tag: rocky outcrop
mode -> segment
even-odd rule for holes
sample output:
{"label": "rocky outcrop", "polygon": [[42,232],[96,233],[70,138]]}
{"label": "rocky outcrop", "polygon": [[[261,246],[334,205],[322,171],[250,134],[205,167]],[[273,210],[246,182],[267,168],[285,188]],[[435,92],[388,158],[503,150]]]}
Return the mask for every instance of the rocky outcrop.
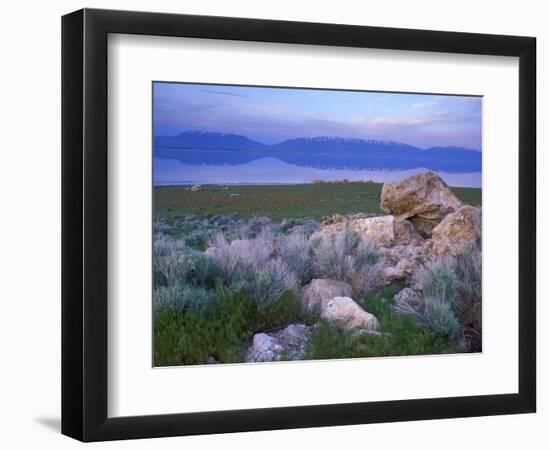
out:
{"label": "rocky outcrop", "polygon": [[427,249],[429,241],[416,241],[416,245],[403,245],[394,247],[389,249],[381,249],[381,260],[384,267],[381,272],[382,280],[382,284],[386,285],[398,280],[409,280],[415,272],[421,268],[428,258]]}
{"label": "rocky outcrop", "polygon": [[304,355],[306,345],[313,328],[302,324],[291,324],[282,330],[271,333],[259,333],[254,335],[251,346],[248,350],[246,357],[246,362],[262,362],[277,361],[283,359],[295,360],[302,359]]}
{"label": "rocky outcrop", "polygon": [[335,297],[324,303],[321,312],[321,317],[325,319],[336,323],[346,329],[364,328],[372,330],[378,330],[380,325],[377,319],[374,315],[369,313],[359,306],[351,297]]}
{"label": "rocky outcrop", "polygon": [[456,257],[463,251],[465,244],[472,241],[476,242],[480,239],[481,221],[480,213],[478,209],[468,205],[464,205],[455,212],[448,215],[433,229],[431,244],[429,248],[430,252],[437,257],[448,256]]}
{"label": "rocky outcrop", "polygon": [[323,303],[334,297],[341,296],[352,296],[352,286],[345,282],[329,279],[313,279],[310,284],[303,287],[301,294],[301,300],[304,307],[311,311],[320,312],[323,307]]}
{"label": "rocky outcrop", "polygon": [[399,223],[407,219],[413,223],[417,231],[425,237],[431,236],[432,230],[446,215],[459,209],[463,205],[439,176],[432,172],[425,172],[398,182],[383,184],[381,196],[381,209],[387,213],[392,214]]}
{"label": "rocky outcrop", "polygon": [[416,239],[422,239],[409,221],[398,222],[393,215],[385,215],[387,216],[372,217],[350,216],[346,221],[345,216],[339,216],[337,221],[333,218],[329,221],[324,223],[321,229],[317,234],[321,237],[329,237],[348,229],[356,233],[363,238],[367,238],[379,246],[385,247],[393,245],[400,245],[407,244]]}

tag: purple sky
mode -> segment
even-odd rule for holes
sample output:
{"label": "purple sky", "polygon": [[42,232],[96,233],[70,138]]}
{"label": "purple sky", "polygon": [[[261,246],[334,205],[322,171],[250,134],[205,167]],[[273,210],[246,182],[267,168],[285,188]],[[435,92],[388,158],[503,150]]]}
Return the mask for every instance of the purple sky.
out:
{"label": "purple sky", "polygon": [[197,84],[154,83],[154,136],[173,135],[190,130],[210,131],[240,134],[267,144],[272,144],[291,138],[321,136],[337,136],[347,138],[378,139],[389,139],[425,148],[433,146],[458,146],[481,150],[482,101],[480,97],[385,93],[250,87]]}

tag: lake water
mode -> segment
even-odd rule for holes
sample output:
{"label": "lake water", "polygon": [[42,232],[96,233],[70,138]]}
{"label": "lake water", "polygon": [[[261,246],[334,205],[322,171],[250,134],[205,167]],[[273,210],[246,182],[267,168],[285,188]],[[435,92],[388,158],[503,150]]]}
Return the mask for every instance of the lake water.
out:
{"label": "lake water", "polygon": [[[351,181],[363,181],[386,182],[397,181],[428,170],[423,167],[401,170],[374,170],[354,168],[336,168],[312,167],[291,164],[280,160],[274,157],[266,157],[239,164],[187,164],[177,159],[154,158],[154,185],[195,184],[272,184],[277,183],[286,184],[309,183],[313,180],[319,180],[330,181],[347,179]],[[451,173],[431,169],[440,175],[449,186],[481,188],[481,172],[461,173]]]}

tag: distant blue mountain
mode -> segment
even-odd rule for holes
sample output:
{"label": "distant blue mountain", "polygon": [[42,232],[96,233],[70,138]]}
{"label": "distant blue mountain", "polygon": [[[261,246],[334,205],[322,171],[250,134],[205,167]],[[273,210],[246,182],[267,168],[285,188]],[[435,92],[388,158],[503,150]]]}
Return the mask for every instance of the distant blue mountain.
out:
{"label": "distant blue mountain", "polygon": [[481,152],[461,147],[434,147],[425,149],[389,140],[348,139],[339,137],[316,137],[291,139],[269,146],[240,135],[194,131],[188,131],[172,137],[165,136],[155,137],[155,157],[177,159],[187,164],[198,165],[243,164],[263,157],[273,157],[288,163],[303,166],[338,169],[402,170],[422,167],[433,170],[455,173],[481,171]]}
{"label": "distant blue mountain", "polygon": [[370,156],[378,155],[387,156],[388,152],[418,150],[418,148],[397,142],[388,140],[375,140],[349,139],[337,137],[318,136],[318,137],[289,139],[277,144],[271,146],[271,149],[281,152],[288,152],[292,153],[301,152],[312,152],[328,155],[333,155],[335,151],[342,155],[363,155],[367,154]]}
{"label": "distant blue mountain", "polygon": [[174,136],[160,136],[155,138],[155,147],[172,148],[211,149],[226,149],[243,150],[260,149],[265,147],[265,145],[250,139],[244,136],[225,133],[206,132],[198,131],[186,131]]}

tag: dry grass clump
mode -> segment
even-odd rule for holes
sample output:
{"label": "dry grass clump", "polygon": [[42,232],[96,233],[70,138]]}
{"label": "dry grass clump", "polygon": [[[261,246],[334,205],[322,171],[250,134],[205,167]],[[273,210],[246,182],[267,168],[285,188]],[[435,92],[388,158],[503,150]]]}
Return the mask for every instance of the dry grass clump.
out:
{"label": "dry grass clump", "polygon": [[326,236],[319,238],[313,244],[313,273],[316,278],[328,278],[348,282],[354,289],[354,295],[361,297],[376,287],[382,267],[378,264],[379,256],[376,245],[370,239],[362,239],[354,232],[348,228],[344,228],[343,230],[331,236]]}
{"label": "dry grass clump", "polygon": [[216,263],[220,273],[226,285],[241,288],[253,298],[263,303],[268,303],[274,301],[286,291],[296,289],[298,283],[296,275],[289,267],[284,260],[279,257],[273,241],[273,234],[266,228],[255,239],[247,240],[240,240],[229,242],[221,233],[217,234],[210,244],[210,252]]}

